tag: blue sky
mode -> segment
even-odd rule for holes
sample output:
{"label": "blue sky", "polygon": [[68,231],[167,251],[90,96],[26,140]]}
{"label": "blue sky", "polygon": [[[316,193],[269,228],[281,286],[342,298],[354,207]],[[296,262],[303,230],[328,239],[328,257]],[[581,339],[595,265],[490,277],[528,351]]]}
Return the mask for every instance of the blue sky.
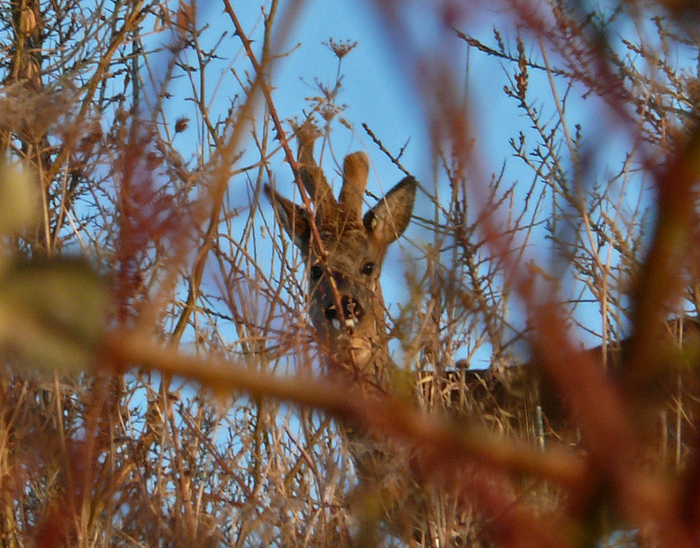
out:
{"label": "blue sky", "polygon": [[[333,136],[335,144],[347,142],[347,149],[338,146],[338,152],[348,152],[366,146],[382,186],[391,185],[400,178],[400,173],[376,150],[360,126],[366,122],[387,145],[397,151],[409,138],[411,142],[407,150],[407,168],[418,175],[428,146],[422,107],[408,76],[403,73],[373,11],[363,2],[314,0],[307,2],[293,34],[289,41],[290,45],[299,43],[299,50],[279,63],[274,78],[280,91],[275,95],[279,108],[292,116],[298,116],[305,105],[304,98],[315,93],[313,86],[313,75],[328,85],[334,81],[337,63],[336,58],[323,43],[331,39],[358,42],[356,49],[343,59],[342,67],[344,87],[340,99],[348,108],[342,115],[354,125],[358,135],[340,131]],[[358,136],[364,143],[357,141]],[[423,173],[429,173],[429,167]]]}
{"label": "blue sky", "polygon": [[[326,85],[334,83],[338,60],[323,43],[329,40],[358,42],[358,46],[342,61],[343,87],[339,100],[348,106],[342,115],[355,131],[336,124],[332,137],[333,152],[339,161],[348,152],[360,149],[367,151],[373,165],[368,190],[378,195],[392,187],[403,175],[383,156],[360,126],[365,122],[394,154],[408,142],[402,163],[429,191],[435,191],[427,117],[422,96],[413,74],[375,11],[374,3],[354,0],[307,0],[281,49],[289,53],[275,65],[272,78],[274,102],[282,119],[302,116],[309,108],[306,98],[317,93],[315,78]],[[503,93],[503,86],[508,83],[506,73],[514,68],[474,50],[470,56],[467,75],[467,46],[451,33],[447,34],[435,16],[435,2],[407,2],[406,20],[419,50],[447,63],[462,91],[467,90],[482,172],[486,177],[499,172],[506,162],[505,186],[517,181],[528,188],[533,175],[516,160],[508,142],[522,131],[529,132],[531,124]],[[200,6],[200,27],[206,23],[212,28],[202,37],[216,40],[223,29],[230,34],[217,50],[221,72],[210,70],[208,89],[215,97],[211,104],[211,111],[225,113],[232,93],[223,86],[225,72],[232,66],[240,67],[240,62],[231,59],[241,52],[240,41],[233,35],[231,22],[222,12],[218,1]],[[604,130],[609,143],[604,159],[597,168],[601,172],[619,169],[626,143],[609,132],[598,100],[579,98],[580,90],[573,89],[566,118],[571,125],[582,123],[589,139]],[[391,249],[383,275],[386,302],[394,306],[407,298],[401,258],[421,255],[412,246],[421,246],[432,237],[413,224],[399,244]],[[461,29],[489,44],[493,44],[493,27],[497,27],[512,44],[515,30],[504,14],[481,7],[478,18],[465,18]],[[257,51],[262,25],[259,1],[232,2]],[[557,114],[551,103],[551,91],[545,73],[530,72],[530,94],[543,98],[538,104],[545,120],[550,120]],[[281,193],[291,197],[294,192],[291,173],[280,156],[274,182]],[[250,195],[240,178],[230,183],[230,199],[234,207],[249,207]],[[186,81],[182,78],[174,87],[182,86],[180,96],[175,92],[168,108],[185,113],[188,105],[180,100],[189,93]],[[530,254],[546,265],[549,258],[550,244],[540,239]],[[415,213],[432,218],[432,206],[425,197],[419,197]],[[184,134],[176,137],[175,143],[186,158],[191,140]],[[334,165],[327,161],[325,166],[331,180]],[[437,181],[439,190],[445,190],[444,178]],[[280,18],[289,2],[281,2]]]}

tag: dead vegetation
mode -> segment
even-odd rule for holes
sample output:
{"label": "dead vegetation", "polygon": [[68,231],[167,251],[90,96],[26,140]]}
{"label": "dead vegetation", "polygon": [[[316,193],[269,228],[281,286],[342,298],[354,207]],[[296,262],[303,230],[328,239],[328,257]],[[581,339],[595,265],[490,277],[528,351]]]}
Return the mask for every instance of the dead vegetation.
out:
{"label": "dead vegetation", "polygon": [[[696,455],[698,420],[698,239],[697,190],[698,123],[697,10],[692,3],[569,4],[502,1],[498,9],[441,2],[406,11],[401,1],[372,3],[395,51],[398,67],[422,101],[431,149],[424,154],[417,207],[409,230],[384,279],[396,392],[386,399],[367,401],[322,375],[319,346],[308,323],[301,262],[262,198],[263,185],[271,181],[293,193],[292,118],[314,117],[323,131],[317,152],[330,175],[347,148],[365,150],[376,166],[389,157],[383,188],[419,167],[412,164],[410,133],[391,137],[343,116],[343,63],[357,53],[352,42],[329,41],[337,79],[326,85],[317,73],[298,75],[317,86],[292,114],[278,111],[277,68],[297,52],[286,43],[297,27],[304,2],[263,2],[254,13],[224,0],[208,13],[187,2],[46,3],[24,0],[0,4],[0,152],[0,349],[0,545],[5,546],[321,546],[404,545],[385,524],[372,493],[356,489],[355,470],[332,418],[351,421],[406,450],[420,453],[426,500],[438,500],[419,545],[484,544],[503,546],[590,547],[614,530],[610,543],[682,547],[700,543],[700,462]],[[502,73],[501,101],[484,117],[484,96]],[[429,45],[415,33],[413,16],[438,30]],[[496,152],[480,123],[501,125]],[[386,289],[400,284],[408,289],[399,307]],[[364,203],[374,205],[383,192],[371,183]],[[470,537],[452,537],[456,521],[470,529]],[[468,71],[457,55],[468,51]]]}

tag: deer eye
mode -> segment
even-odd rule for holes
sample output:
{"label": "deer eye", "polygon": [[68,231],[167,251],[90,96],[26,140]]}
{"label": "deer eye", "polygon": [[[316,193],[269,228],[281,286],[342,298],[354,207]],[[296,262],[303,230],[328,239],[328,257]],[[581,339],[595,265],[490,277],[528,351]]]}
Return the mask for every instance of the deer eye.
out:
{"label": "deer eye", "polygon": [[309,273],[310,273],[310,277],[312,281],[316,281],[321,277],[322,273],[322,268],[318,264],[311,266]]}
{"label": "deer eye", "polygon": [[372,274],[375,270],[375,264],[372,262],[368,262],[363,265],[361,269],[361,273],[366,276],[368,276]]}

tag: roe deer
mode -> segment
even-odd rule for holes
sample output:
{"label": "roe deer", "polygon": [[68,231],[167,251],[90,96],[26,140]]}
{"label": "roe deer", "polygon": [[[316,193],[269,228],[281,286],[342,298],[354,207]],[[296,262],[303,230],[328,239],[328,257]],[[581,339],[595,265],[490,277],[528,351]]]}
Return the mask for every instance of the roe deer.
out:
{"label": "roe deer", "polygon": [[[327,355],[330,370],[366,387],[371,385],[380,393],[390,390],[388,370],[392,363],[388,353],[388,336],[384,318],[384,305],[379,279],[383,260],[389,245],[402,235],[410,222],[418,184],[410,175],[401,181],[378,203],[362,216],[363,196],[367,182],[369,163],[365,153],[355,152],[345,158],[343,166],[343,184],[337,201],[312,152],[318,132],[307,122],[298,130],[299,152],[299,175],[313,203],[313,213],[285,198],[266,185],[265,191],[288,235],[300,250],[307,266],[309,316]],[[475,533],[469,508],[425,487],[423,480],[412,467],[410,450],[379,441],[342,423],[340,427],[360,481],[379,494],[385,519],[393,531],[407,538],[435,546],[456,543],[484,543]],[[577,434],[557,396],[550,398],[546,386],[533,378],[533,364],[526,364],[501,371],[454,371],[419,382],[432,390],[428,399],[442,399],[443,407],[456,407],[468,414],[484,417],[495,417],[499,424],[512,423],[512,431],[538,440],[543,447],[545,437],[578,444]],[[684,389],[675,390],[679,369],[671,368],[658,385],[666,408],[685,393],[700,394],[696,373],[684,375]],[[697,321],[686,317],[667,322],[669,331],[679,322],[694,333],[700,331]],[[436,514],[444,522],[453,521],[438,534],[431,524],[437,521]],[[653,451],[655,459],[668,443],[663,439]],[[603,358],[604,351],[599,347],[588,351],[598,359]],[[436,510],[436,495],[444,502],[442,510]],[[614,363],[614,356],[608,352],[606,361]],[[451,517],[444,509],[452,505]]]}
{"label": "roe deer", "polygon": [[[301,179],[315,206],[315,217],[311,219],[306,209],[291,202],[266,186],[265,191],[286,231],[301,251],[308,268],[308,297],[310,318],[322,344],[327,347],[332,366],[346,369],[357,378],[383,386],[386,380],[385,370],[389,361],[386,329],[384,323],[384,304],[379,281],[382,265],[388,246],[402,234],[409,224],[415,198],[417,182],[409,176],[400,181],[383,199],[363,216],[362,211],[363,196],[367,182],[369,163],[364,152],[356,152],[345,157],[343,168],[343,184],[338,201],[313,156],[313,146],[318,133],[309,123],[299,130],[299,166]],[[314,242],[314,224],[320,241]]]}

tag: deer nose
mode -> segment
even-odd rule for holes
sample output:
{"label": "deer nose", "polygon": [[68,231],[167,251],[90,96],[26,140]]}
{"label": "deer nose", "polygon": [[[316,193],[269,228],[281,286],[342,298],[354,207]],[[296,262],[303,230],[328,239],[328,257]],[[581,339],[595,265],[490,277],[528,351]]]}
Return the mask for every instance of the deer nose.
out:
{"label": "deer nose", "polygon": [[364,314],[364,309],[360,303],[354,298],[345,295],[341,297],[342,317],[339,313],[335,303],[327,307],[325,313],[326,318],[332,325],[335,329],[340,330],[344,322],[345,327],[352,328],[356,327],[360,322]]}

